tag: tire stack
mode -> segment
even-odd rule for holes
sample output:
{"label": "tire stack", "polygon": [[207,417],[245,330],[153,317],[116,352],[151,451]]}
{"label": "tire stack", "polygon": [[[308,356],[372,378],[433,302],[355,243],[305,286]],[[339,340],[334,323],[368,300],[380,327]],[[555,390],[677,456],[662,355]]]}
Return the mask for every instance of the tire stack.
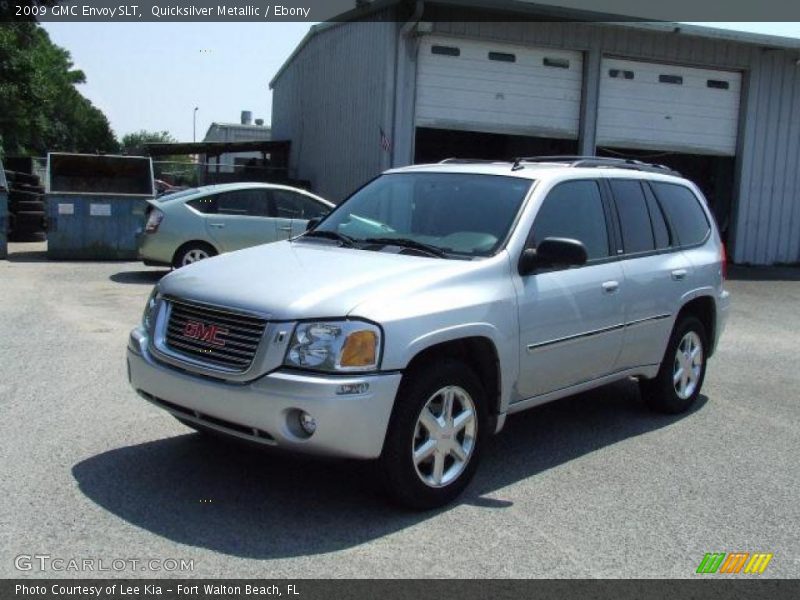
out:
{"label": "tire stack", "polygon": [[43,186],[40,185],[39,178],[33,174],[16,171],[5,171],[8,186],[9,236],[9,241],[21,242],[42,241],[46,240],[46,209]]}

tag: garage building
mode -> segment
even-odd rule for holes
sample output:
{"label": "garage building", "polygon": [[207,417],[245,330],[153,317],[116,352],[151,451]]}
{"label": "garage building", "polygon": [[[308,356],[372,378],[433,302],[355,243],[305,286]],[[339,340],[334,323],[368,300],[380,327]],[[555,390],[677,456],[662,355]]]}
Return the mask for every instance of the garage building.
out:
{"label": "garage building", "polygon": [[617,156],[665,164],[682,172],[703,188],[715,213],[733,261],[741,264],[800,263],[800,40],[696,27],[677,23],[606,23],[587,21],[584,13],[559,11],[557,22],[535,5],[513,22],[502,2],[492,2],[492,9],[455,7],[449,3],[384,1],[359,8],[345,21],[314,26],[273,79],[273,138],[291,140],[291,176],[310,181],[316,191],[337,202],[386,168],[453,157],[503,159],[519,156],[566,154]]}

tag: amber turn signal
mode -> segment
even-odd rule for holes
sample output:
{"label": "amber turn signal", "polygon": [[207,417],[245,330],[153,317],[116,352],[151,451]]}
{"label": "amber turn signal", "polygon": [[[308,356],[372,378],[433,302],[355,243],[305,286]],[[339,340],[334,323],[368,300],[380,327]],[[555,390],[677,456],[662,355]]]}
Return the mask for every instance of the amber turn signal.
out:
{"label": "amber turn signal", "polygon": [[377,348],[378,338],[375,332],[366,330],[362,330],[351,333],[347,338],[342,349],[340,365],[343,367],[363,367],[376,366]]}

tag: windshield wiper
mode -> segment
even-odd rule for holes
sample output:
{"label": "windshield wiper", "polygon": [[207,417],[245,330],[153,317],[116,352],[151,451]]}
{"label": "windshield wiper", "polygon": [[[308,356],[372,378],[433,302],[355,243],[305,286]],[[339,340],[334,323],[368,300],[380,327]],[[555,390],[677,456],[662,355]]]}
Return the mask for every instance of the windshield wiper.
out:
{"label": "windshield wiper", "polygon": [[445,249],[432,245],[406,238],[376,237],[378,238],[367,238],[359,241],[366,244],[384,245],[385,246],[392,245],[416,250],[433,256],[442,258],[447,257],[447,253]]}
{"label": "windshield wiper", "polygon": [[349,236],[335,231],[323,230],[312,230],[305,233],[300,237],[315,237],[335,240],[340,242],[341,245],[350,248],[355,247],[355,240]]}

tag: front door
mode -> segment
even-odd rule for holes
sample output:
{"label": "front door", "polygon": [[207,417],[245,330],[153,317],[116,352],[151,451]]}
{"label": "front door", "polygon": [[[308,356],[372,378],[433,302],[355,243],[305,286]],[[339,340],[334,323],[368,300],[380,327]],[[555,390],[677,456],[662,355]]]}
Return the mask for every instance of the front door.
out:
{"label": "front door", "polygon": [[621,264],[612,257],[606,205],[596,180],[579,180],[557,184],[548,194],[538,212],[528,239],[527,247],[534,247],[547,236],[575,239],[583,243],[587,250],[588,262],[581,267],[541,270],[521,278],[519,291],[520,361],[519,396],[525,399],[560,390],[613,372],[621,349],[624,325],[620,295],[624,282]]}

